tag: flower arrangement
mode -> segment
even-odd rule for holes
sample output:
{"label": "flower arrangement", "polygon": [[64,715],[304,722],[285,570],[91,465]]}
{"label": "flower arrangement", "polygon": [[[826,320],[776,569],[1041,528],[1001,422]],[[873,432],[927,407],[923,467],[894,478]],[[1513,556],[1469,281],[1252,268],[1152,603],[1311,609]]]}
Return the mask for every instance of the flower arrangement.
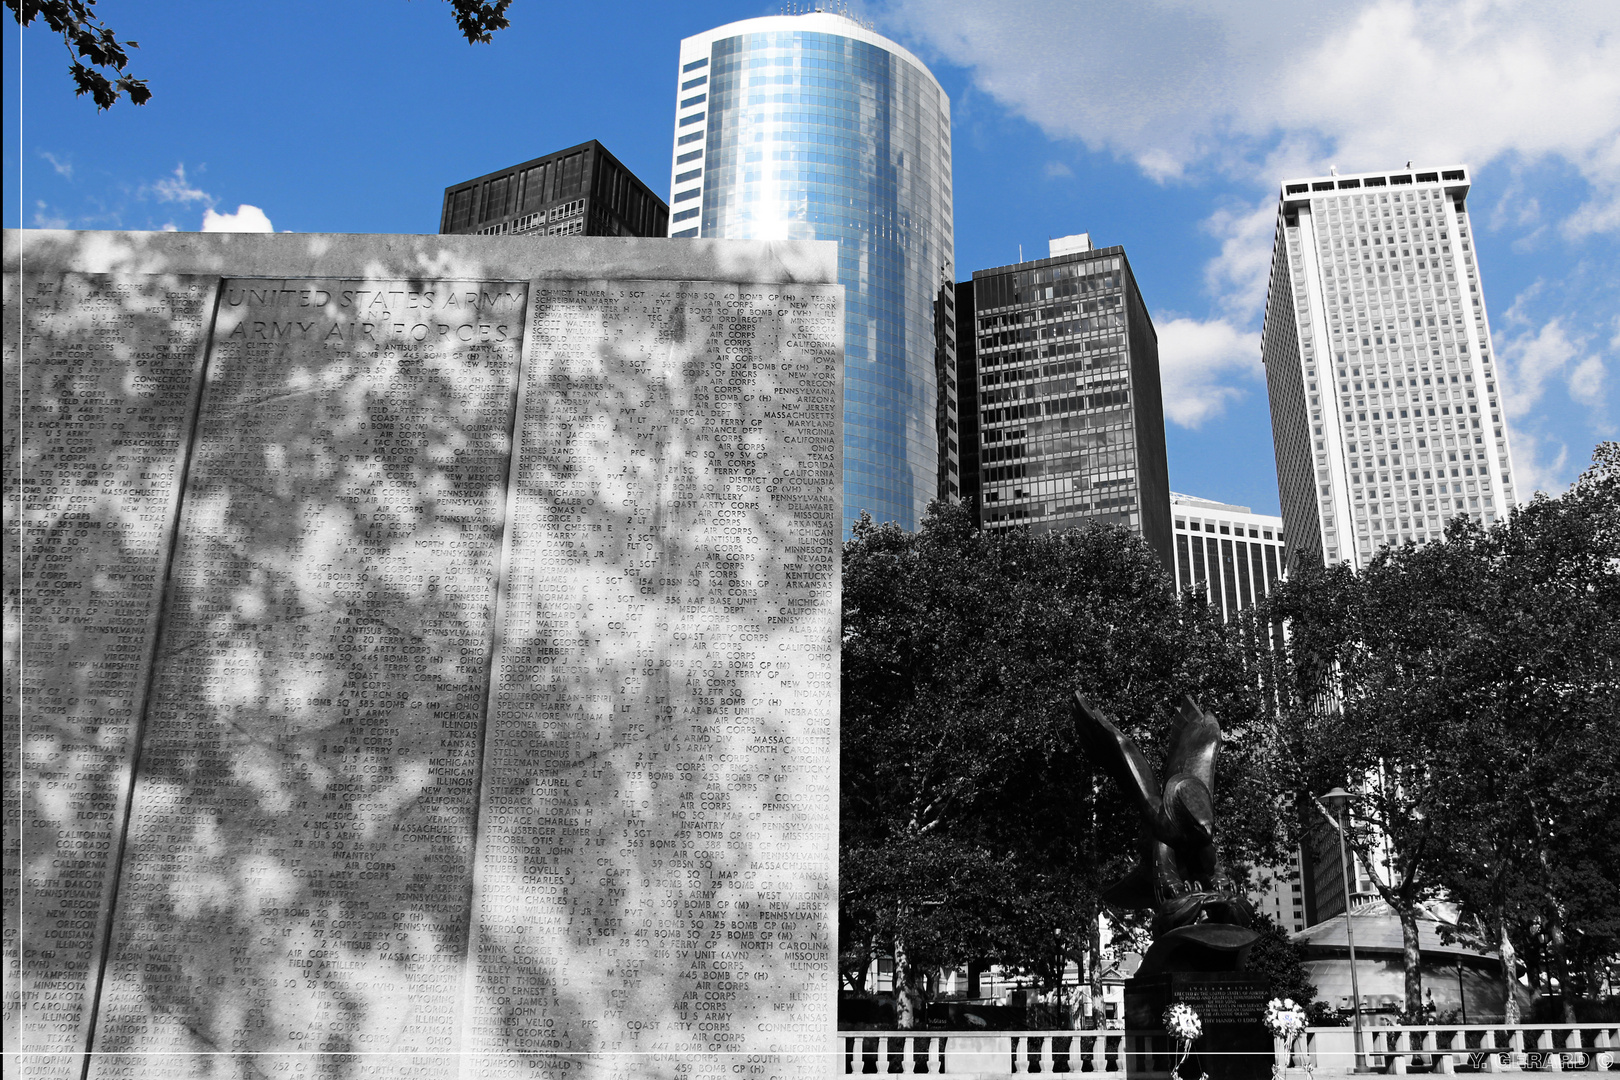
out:
{"label": "flower arrangement", "polygon": [[[1171,1071],[1173,1077],[1181,1077],[1180,1069],[1190,1054],[1193,1042],[1202,1035],[1201,1021],[1195,1010],[1185,1002],[1173,1002],[1165,1011],[1162,1017],[1163,1028],[1177,1043],[1178,1057]],[[1207,1080],[1207,1073],[1200,1075],[1196,1080]]]}
{"label": "flower arrangement", "polygon": [[1189,1044],[1201,1036],[1201,1022],[1196,1011],[1184,1002],[1174,1002],[1166,1010],[1161,1019],[1166,1031],[1179,1042]]}
{"label": "flower arrangement", "polygon": [[1306,1012],[1290,998],[1281,999],[1273,998],[1267,1004],[1263,1022],[1273,1036],[1288,1043],[1305,1030],[1307,1022]]}
{"label": "flower arrangement", "polygon": [[[1289,998],[1273,998],[1267,1004],[1263,1022],[1276,1041],[1275,1050],[1275,1062],[1272,1069],[1273,1080],[1281,1080],[1291,1059],[1295,1041],[1304,1031],[1309,1019],[1305,1010]],[[1304,1067],[1308,1076],[1311,1072],[1311,1068],[1307,1063]]]}

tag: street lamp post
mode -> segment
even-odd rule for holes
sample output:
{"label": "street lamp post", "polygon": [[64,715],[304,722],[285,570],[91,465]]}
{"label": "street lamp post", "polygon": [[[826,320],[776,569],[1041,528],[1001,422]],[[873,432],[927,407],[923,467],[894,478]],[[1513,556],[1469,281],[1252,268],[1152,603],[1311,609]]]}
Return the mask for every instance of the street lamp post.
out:
{"label": "street lamp post", "polygon": [[1323,796],[1324,801],[1331,803],[1335,808],[1341,853],[1341,877],[1343,885],[1347,940],[1353,1000],[1354,1073],[1364,1073],[1370,1071],[1366,1066],[1360,1013],[1361,1005],[1357,972],[1357,965],[1351,916],[1351,897],[1349,880],[1352,870],[1345,839],[1344,811],[1350,795],[1339,786]]}

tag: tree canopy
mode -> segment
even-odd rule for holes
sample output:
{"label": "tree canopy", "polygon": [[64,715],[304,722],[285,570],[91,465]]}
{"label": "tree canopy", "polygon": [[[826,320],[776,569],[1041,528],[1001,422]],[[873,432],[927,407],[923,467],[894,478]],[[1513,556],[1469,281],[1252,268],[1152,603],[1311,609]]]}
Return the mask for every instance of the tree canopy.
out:
{"label": "tree canopy", "polygon": [[978,531],[966,507],[936,503],[916,534],[862,520],[844,551],[843,683],[840,898],[845,973],[863,969],[876,941],[894,951],[900,1022],[914,1022],[922,972],[978,960],[1024,971],[1050,986],[1092,940],[1101,890],[1128,869],[1138,835],[1134,808],[1087,760],[1074,731],[1070,702],[1077,688],[1110,714],[1153,756],[1161,756],[1170,719],[1184,694],[1218,715],[1231,741],[1220,760],[1216,795],[1229,859],[1277,855],[1275,820],[1258,749],[1263,717],[1251,642],[1201,605],[1181,600],[1150,548],[1126,529],[1102,526],[1048,534]]}
{"label": "tree canopy", "polygon": [[1515,951],[1537,972],[1545,957],[1562,988],[1569,1020],[1576,989],[1596,990],[1595,964],[1613,955],[1620,937],[1613,897],[1620,886],[1620,832],[1612,809],[1620,789],[1620,671],[1620,445],[1600,445],[1591,468],[1561,499],[1540,496],[1488,530],[1459,517],[1439,542],[1384,549],[1358,574],[1343,566],[1303,569],[1274,596],[1270,613],[1289,627],[1276,767],[1298,791],[1317,796],[1337,784],[1351,790],[1349,842],[1406,928],[1406,1010],[1422,1008],[1415,917],[1420,903],[1440,894],[1457,900],[1506,954],[1509,979]]}
{"label": "tree canopy", "polygon": [[[126,95],[131,104],[144,105],[153,95],[146,82],[126,72],[130,50],[139,48],[138,41],[120,38],[96,13],[96,0],[3,0],[21,26],[30,26],[37,16],[51,32],[61,36],[69,56],[69,71],[78,95],[89,94],[99,110],[108,109]],[[459,29],[470,44],[490,42],[493,32],[509,27],[505,13],[512,0],[448,0]]]}

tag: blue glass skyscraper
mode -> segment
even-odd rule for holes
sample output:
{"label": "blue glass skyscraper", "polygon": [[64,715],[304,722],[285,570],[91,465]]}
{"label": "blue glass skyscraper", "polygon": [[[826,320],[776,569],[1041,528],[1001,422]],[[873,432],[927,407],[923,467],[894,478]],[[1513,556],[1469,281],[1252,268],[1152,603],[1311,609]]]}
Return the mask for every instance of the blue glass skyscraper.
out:
{"label": "blue glass skyscraper", "polygon": [[846,290],[844,513],[846,531],[862,511],[914,530],[931,498],[958,496],[954,270],[949,99],[928,69],[905,49],[844,15],[821,12],[743,20],[685,39],[681,45],[671,191],[672,237],[837,240],[840,278]]}

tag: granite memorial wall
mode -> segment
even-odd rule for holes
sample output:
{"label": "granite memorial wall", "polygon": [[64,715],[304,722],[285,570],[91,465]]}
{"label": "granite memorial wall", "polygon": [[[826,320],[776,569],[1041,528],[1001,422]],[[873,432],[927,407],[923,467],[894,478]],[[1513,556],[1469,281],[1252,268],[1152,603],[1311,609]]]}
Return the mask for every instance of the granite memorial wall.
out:
{"label": "granite memorial wall", "polygon": [[6,882],[7,1042],[17,1076],[790,1076],[824,1072],[834,1016],[842,304],[832,244],[635,240],[7,232],[5,251]]}

